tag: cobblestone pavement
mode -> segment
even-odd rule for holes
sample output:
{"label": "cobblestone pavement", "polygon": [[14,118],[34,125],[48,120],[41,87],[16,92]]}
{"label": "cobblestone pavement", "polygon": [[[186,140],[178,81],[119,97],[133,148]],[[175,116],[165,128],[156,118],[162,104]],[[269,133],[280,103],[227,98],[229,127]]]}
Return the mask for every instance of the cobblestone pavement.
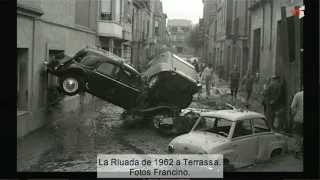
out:
{"label": "cobblestone pavement", "polygon": [[[97,110],[97,116],[92,116],[91,120],[95,122],[96,128],[96,132],[93,136],[82,138],[78,137],[78,141],[82,142],[82,146],[77,143],[73,144],[73,150],[71,156],[65,156],[66,154],[64,150],[66,141],[42,156],[38,164],[27,171],[42,171],[46,172],[59,171],[65,172],[78,171],[76,172],[96,171],[96,157],[98,153],[109,154],[128,154],[132,153],[143,154],[166,154],[167,146],[168,144],[174,137],[160,135],[149,126],[142,126],[131,129],[126,129],[120,127],[122,122],[118,119],[123,110],[124,109],[102,101]],[[281,171],[285,170],[290,171],[302,171],[302,160],[298,160],[294,158],[289,153],[274,160],[237,170],[240,171]],[[206,99],[203,93],[199,101],[195,96],[195,99],[189,107],[210,108],[210,103],[216,101],[227,102],[231,102],[231,98],[228,94],[228,90],[227,86],[222,86],[208,99]],[[241,106],[243,98],[239,98],[238,104]],[[251,106],[259,109],[258,104]],[[91,148],[86,147],[85,144],[92,145]],[[259,102],[252,102],[253,104]]]}

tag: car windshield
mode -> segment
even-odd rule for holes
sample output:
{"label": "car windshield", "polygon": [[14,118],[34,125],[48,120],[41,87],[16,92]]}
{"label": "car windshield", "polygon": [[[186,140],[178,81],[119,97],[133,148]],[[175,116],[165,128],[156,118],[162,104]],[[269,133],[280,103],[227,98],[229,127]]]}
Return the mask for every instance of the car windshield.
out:
{"label": "car windshield", "polygon": [[195,125],[196,126],[192,129],[195,131],[204,131],[214,133],[228,138],[230,130],[232,123],[232,121],[220,118],[214,117],[200,117]]}

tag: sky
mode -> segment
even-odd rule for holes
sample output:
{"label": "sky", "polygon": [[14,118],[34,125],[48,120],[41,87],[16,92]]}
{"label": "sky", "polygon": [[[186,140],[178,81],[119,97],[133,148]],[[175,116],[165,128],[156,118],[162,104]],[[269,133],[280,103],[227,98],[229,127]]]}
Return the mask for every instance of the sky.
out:
{"label": "sky", "polygon": [[200,19],[203,15],[203,5],[202,0],[161,0],[163,5],[163,9],[164,13],[166,13],[168,17],[168,19],[187,19],[191,20],[193,24],[197,24],[199,21],[199,17]]}

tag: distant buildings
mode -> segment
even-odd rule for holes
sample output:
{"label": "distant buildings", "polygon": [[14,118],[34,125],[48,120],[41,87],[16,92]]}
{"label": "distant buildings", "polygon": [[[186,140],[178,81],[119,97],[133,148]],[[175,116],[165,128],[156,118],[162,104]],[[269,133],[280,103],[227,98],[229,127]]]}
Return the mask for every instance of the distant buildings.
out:
{"label": "distant buildings", "polygon": [[[167,30],[166,23],[166,14],[163,13],[161,0],[70,0],[66,1],[62,0],[49,1],[37,0],[17,0],[17,109],[18,137],[22,137],[49,122],[48,115],[48,110],[53,101],[49,100],[50,92],[50,88],[57,86],[57,78],[46,72],[44,61],[49,61],[59,54],[64,53],[70,56],[74,55],[79,50],[87,46],[98,46],[104,49],[112,52],[123,58],[139,70],[143,70],[146,63],[153,57],[159,53],[161,48],[165,46],[170,46],[170,34]],[[76,111],[79,105],[79,96],[68,96],[63,99],[62,106],[63,111]],[[87,104],[92,102],[92,96],[87,94],[86,99]]]}
{"label": "distant buildings", "polygon": [[[252,73],[258,73],[265,78],[272,76],[272,74],[278,74],[279,70],[276,61],[279,61],[279,56],[276,49],[279,45],[276,38],[280,36],[279,27],[279,21],[281,18],[281,8],[283,5],[286,9],[286,16],[290,19],[291,14],[290,10],[297,6],[302,6],[302,0],[246,0],[242,1],[236,0],[219,0],[215,1],[209,0],[203,0],[204,8],[203,20],[201,20],[200,26],[203,25],[203,31],[204,47],[202,57],[213,64],[217,68],[223,68],[223,78],[228,79],[228,75],[234,66],[238,66],[242,77],[249,71]],[[289,43],[292,50],[293,44]],[[292,36],[292,32],[287,32]],[[295,52],[291,50],[290,52]]]}
{"label": "distant buildings", "polygon": [[283,84],[286,107],[287,109],[294,94],[299,90],[303,83],[303,70],[302,66],[303,54],[302,44],[303,40],[302,30],[303,18],[292,15],[293,8],[303,6],[303,0],[297,0],[219,0],[213,1],[207,0],[203,0],[204,8],[203,20],[200,21],[203,28],[204,47],[202,57],[209,62],[213,63],[215,68],[219,73],[222,78],[228,80],[230,72],[234,65],[238,67],[241,74],[241,78],[247,73],[253,73],[259,80],[255,84],[254,93],[260,94],[263,86],[267,79],[275,75],[280,76]]}
{"label": "distant buildings", "polygon": [[171,41],[173,49],[174,47],[175,52],[181,56],[186,56],[190,55],[190,57],[193,53],[193,49],[187,44],[187,38],[189,37],[192,27],[192,23],[190,20],[180,19],[169,19],[167,24],[171,37]]}

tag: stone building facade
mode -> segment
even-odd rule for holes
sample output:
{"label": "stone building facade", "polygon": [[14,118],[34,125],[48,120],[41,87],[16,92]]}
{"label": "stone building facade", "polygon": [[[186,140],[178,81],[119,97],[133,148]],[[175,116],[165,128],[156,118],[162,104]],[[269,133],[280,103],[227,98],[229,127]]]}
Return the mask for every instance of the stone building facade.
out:
{"label": "stone building facade", "polygon": [[279,76],[283,84],[283,90],[284,94],[282,96],[287,119],[289,123],[289,110],[290,104],[295,93],[299,91],[303,85],[303,24],[303,17],[293,16],[292,11],[295,7],[303,7],[303,0],[256,0],[251,2],[250,7],[251,18],[250,37],[250,52],[249,67],[254,72],[259,73],[259,81],[257,84],[257,92],[261,91],[263,82],[264,84],[267,79],[275,75]]}
{"label": "stone building facade", "polygon": [[150,28],[153,28],[150,26],[151,16],[150,1],[146,0],[141,1],[139,0],[133,0],[132,22],[132,53],[131,64],[140,71],[142,71],[145,67],[146,63],[148,60],[148,53],[150,49],[150,40],[151,32]]}
{"label": "stone building facade", "polygon": [[[51,102],[48,101],[48,89],[56,83],[56,79],[52,75],[48,74],[45,68],[44,62],[49,60],[58,53],[64,53],[71,56],[80,49],[89,46],[96,46],[96,0],[80,1],[72,0],[68,1],[58,0],[54,1],[40,0],[27,0],[29,1],[18,0],[17,3],[17,99],[17,136],[21,137],[48,123],[47,110]],[[73,106],[72,104],[79,100],[79,96],[74,96],[70,97],[65,97],[62,102],[64,111],[76,111],[77,105]],[[87,94],[86,99],[87,104],[92,102],[92,97]]]}
{"label": "stone building facade", "polygon": [[[233,4],[233,0],[218,0],[220,1],[215,1],[216,5],[210,5],[215,7],[214,11],[210,11],[210,15],[203,15],[206,16],[211,17],[207,24],[204,21],[204,38],[208,40],[208,44],[204,47],[208,50],[204,50],[204,57],[208,57],[208,62],[214,65],[215,70],[222,73],[219,73],[222,78],[227,79],[231,69],[232,65],[232,45],[233,43],[231,38],[232,36],[232,26]],[[206,3],[203,4],[206,6]]]}
{"label": "stone building facade", "polygon": [[212,50],[214,46],[214,40],[215,42],[214,36],[215,38],[214,33],[217,30],[215,29],[217,18],[216,20],[217,11],[217,7],[219,3],[218,1],[207,0],[203,0],[203,15],[202,22],[201,22],[203,27],[202,32],[203,30],[203,52],[202,57],[205,61],[207,63],[214,63],[214,59]]}
{"label": "stone building facade", "polygon": [[129,0],[96,0],[98,6],[97,10],[97,29],[99,44],[102,48],[111,52],[127,60],[127,62],[130,62],[131,56],[131,46],[130,42],[132,41],[132,2]]}
{"label": "stone building facade", "polygon": [[182,57],[192,56],[193,52],[193,48],[190,47],[187,43],[187,39],[189,36],[192,29],[192,23],[190,20],[180,19],[169,19],[167,24],[171,37],[171,42],[175,53]]}
{"label": "stone building facade", "polygon": [[167,15],[163,12],[163,8],[162,3],[160,0],[151,0],[151,1],[153,5],[152,11],[153,13],[153,22],[152,27],[154,27],[152,30],[153,37],[152,41],[154,42],[152,52],[152,57],[156,56],[157,54],[161,53],[161,49],[162,49],[169,46],[168,39],[167,35],[168,36],[169,35],[167,30],[166,23],[167,19]]}

